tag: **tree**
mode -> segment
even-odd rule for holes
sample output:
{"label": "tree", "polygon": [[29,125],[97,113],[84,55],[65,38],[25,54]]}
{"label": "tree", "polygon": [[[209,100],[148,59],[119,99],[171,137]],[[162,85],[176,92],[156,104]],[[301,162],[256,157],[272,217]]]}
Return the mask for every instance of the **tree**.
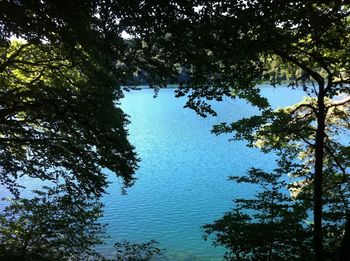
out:
{"label": "tree", "polygon": [[[125,126],[128,121],[120,108],[116,108],[114,103],[117,98],[112,82],[105,86],[108,76],[90,65],[76,64],[80,61],[70,62],[58,50],[44,44],[38,45],[14,42],[3,52],[8,56],[6,69],[3,73],[2,96],[1,102],[2,106],[1,156],[2,168],[1,182],[11,189],[17,177],[24,175],[45,180],[55,180],[57,175],[66,180],[67,184],[74,189],[97,195],[101,194],[107,183],[105,175],[102,171],[102,167],[106,167],[123,177],[126,185],[132,184],[132,176],[137,160],[132,146],[127,142]],[[86,69],[91,72],[83,73]]]}
{"label": "tree", "polygon": [[[299,104],[274,111],[266,111],[260,116],[256,116],[249,119],[244,119],[229,125],[224,124],[216,126],[213,130],[217,133],[236,132],[233,138],[247,140],[249,146],[259,147],[265,152],[275,151],[279,157],[278,164],[281,168],[278,172],[288,174],[289,178],[285,176],[284,193],[287,188],[293,194],[288,198],[294,202],[301,202],[305,209],[313,207],[313,185],[314,149],[312,142],[315,133],[314,116],[310,110],[315,103],[315,99],[308,98]],[[347,166],[348,162],[345,158],[347,147],[342,146],[335,137],[339,130],[344,130],[349,118],[348,110],[337,105],[335,110],[330,102],[326,104],[330,108],[326,121],[326,130],[328,134],[326,152],[330,152],[325,155],[323,173],[324,177],[323,194],[323,230],[324,258],[328,259],[341,258],[342,244],[344,244],[344,234],[346,230],[347,216],[349,205],[349,179],[341,166]],[[240,181],[251,183],[258,180],[241,178]],[[305,217],[298,220],[306,226],[312,222],[305,223]],[[221,231],[217,226],[209,232]],[[226,218],[216,222],[230,222]],[[248,203],[243,209],[252,208]],[[303,240],[300,235],[295,238]],[[216,242],[221,238],[217,237]],[[261,198],[257,197],[257,202]],[[261,207],[261,212],[265,209]],[[303,255],[304,260],[307,255]]]}
{"label": "tree", "polygon": [[[0,63],[1,85],[1,123],[0,136],[1,184],[16,193],[16,179],[24,175],[43,180],[55,180],[57,176],[65,180],[69,188],[76,192],[100,196],[108,182],[102,168],[107,168],[122,178],[126,187],[133,184],[133,174],[137,166],[138,159],[132,145],[128,142],[126,126],[128,122],[127,117],[118,106],[118,102],[123,96],[121,87],[135,70],[131,62],[127,67],[117,67],[116,63],[130,59],[127,51],[131,49],[120,36],[121,31],[112,26],[117,22],[106,16],[108,5],[103,1],[77,1],[73,3],[66,1],[2,1],[0,18],[1,36],[1,56]],[[11,36],[21,37],[20,41],[9,40]]]}
{"label": "tree", "polygon": [[[106,168],[122,179],[125,188],[132,185],[135,179],[134,174],[139,160],[132,145],[128,142],[126,126],[129,122],[126,114],[120,109],[119,102],[123,95],[122,91],[137,70],[137,59],[131,42],[125,41],[121,36],[123,29],[119,24],[118,20],[110,11],[111,5],[110,1],[19,1],[4,0],[0,4],[0,184],[15,195],[13,203],[5,209],[1,219],[2,227],[0,232],[1,244],[0,255],[9,259],[14,258],[34,260],[43,259],[80,259],[87,255],[95,255],[92,246],[101,242],[103,229],[96,220],[101,214],[99,199],[108,184]],[[21,197],[21,177],[30,177],[35,182],[43,181],[48,187],[37,191],[30,199]],[[56,183],[60,183],[59,192],[55,193]]]}
{"label": "tree", "polygon": [[48,188],[34,192],[38,195],[31,199],[13,199],[0,216],[0,256],[2,260],[81,260],[85,258],[98,257],[97,253],[93,247],[97,244],[101,244],[103,241],[104,226],[97,221],[102,214],[101,205],[97,200],[91,200],[86,195],[73,196],[66,192],[67,186],[58,184],[57,186]]}
{"label": "tree", "polygon": [[226,247],[227,251],[225,255],[225,260],[309,260],[312,256],[312,252],[309,246],[311,239],[310,226],[303,221],[307,218],[307,209],[302,202],[294,200],[284,190],[288,184],[284,178],[285,169],[277,169],[271,173],[266,173],[261,170],[252,168],[247,176],[240,177],[234,176],[229,178],[238,183],[246,183],[254,186],[258,191],[254,198],[250,199],[236,199],[234,209],[227,213],[220,219],[211,224],[203,226],[206,234],[205,239],[211,234],[215,234],[215,245],[222,245]]}
{"label": "tree", "polygon": [[[285,189],[288,188],[292,194],[293,201],[299,201],[303,202],[304,207],[313,209],[313,189],[314,147],[312,143],[315,134],[314,115],[312,114],[310,105],[315,104],[315,99],[308,98],[299,104],[274,111],[265,111],[263,115],[254,117],[249,119],[244,119],[234,123],[229,126],[224,124],[215,127],[214,131],[217,133],[226,132],[238,132],[233,136],[237,139],[246,139],[249,146],[259,147],[265,152],[275,151],[280,158],[278,164],[282,167],[283,173],[288,174],[289,183],[286,184]],[[343,149],[347,149],[338,142],[335,134],[340,130],[344,130],[344,123],[347,124],[349,116],[345,108],[338,107],[336,110],[330,109],[326,121],[327,133],[331,136],[327,138],[327,145],[331,146],[335,150],[326,155],[324,162],[324,166],[323,204],[324,208],[323,215],[324,229],[323,243],[325,248],[324,255],[326,259],[333,259],[339,255],[346,222],[349,204],[349,182],[348,178],[341,167],[349,164],[344,158]],[[299,222],[305,222],[302,218]],[[310,220],[308,223],[313,224]],[[325,148],[329,151],[329,147]]]}
{"label": "tree", "polygon": [[[224,1],[171,1],[163,4],[153,2],[133,1],[129,5],[142,7],[133,17],[133,24],[129,31],[147,43],[144,53],[151,55],[157,52],[157,59],[172,62],[172,73],[176,72],[177,68],[187,68],[190,78],[187,82],[181,83],[177,95],[182,96],[187,95],[189,99],[186,106],[194,109],[202,116],[215,113],[202,98],[221,100],[223,96],[243,98],[265,111],[262,115],[240,122],[232,127],[223,125],[220,132],[235,132],[240,137],[253,141],[253,137],[261,134],[260,130],[271,123],[274,128],[268,128],[265,132],[265,137],[270,136],[277,139],[267,138],[266,149],[283,152],[278,141],[282,144],[294,143],[308,149],[308,153],[303,165],[305,169],[302,176],[312,184],[308,199],[312,203],[313,221],[313,244],[316,260],[325,260],[324,244],[328,221],[327,206],[326,180],[335,181],[340,174],[344,177],[337,186],[347,187],[349,162],[347,154],[350,149],[345,140],[336,139],[329,126],[333,119],[337,129],[348,130],[349,83],[349,4],[345,1],[276,1],[240,1],[236,2]],[[272,112],[266,99],[259,96],[259,89],[255,86],[263,79],[270,78],[271,67],[301,74],[289,86],[303,89],[310,98],[288,112]],[[349,218],[347,214],[349,206],[346,202],[342,207],[342,216],[335,219],[341,223],[340,228],[344,234],[339,252],[346,256],[350,256],[349,250],[344,246],[349,245]],[[333,190],[333,198],[339,199],[339,194]],[[272,123],[284,123],[280,127]],[[277,65],[271,66],[273,60]],[[348,217],[344,223],[344,215]]]}

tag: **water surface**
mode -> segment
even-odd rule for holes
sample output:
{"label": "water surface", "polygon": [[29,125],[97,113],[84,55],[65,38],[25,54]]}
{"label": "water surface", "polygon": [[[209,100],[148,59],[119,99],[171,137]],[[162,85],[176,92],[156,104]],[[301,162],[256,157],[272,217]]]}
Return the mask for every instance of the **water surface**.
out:
{"label": "water surface", "polygon": [[[266,155],[255,149],[247,148],[244,142],[228,142],[229,135],[216,136],[210,133],[213,123],[230,122],[259,113],[259,111],[241,100],[226,99],[222,102],[213,104],[218,113],[217,117],[200,118],[193,110],[183,108],[186,98],[174,99],[174,89],[161,90],[157,98],[153,98],[154,92],[150,89],[128,92],[122,102],[122,108],[130,116],[131,124],[129,125],[130,139],[142,161],[136,175],[138,179],[125,197],[120,194],[121,182],[110,172],[109,179],[112,183],[108,189],[109,194],[103,197],[105,215],[101,221],[108,224],[107,232],[110,237],[104,246],[97,248],[107,256],[113,255],[113,244],[118,241],[126,240],[134,242],[145,242],[151,239],[159,241],[160,248],[165,248],[168,260],[221,260],[225,249],[213,247],[210,241],[204,241],[201,226],[221,217],[223,213],[231,209],[233,197],[251,197],[255,190],[242,184],[236,185],[226,179],[231,175],[244,175],[247,169],[252,166],[268,170],[274,167],[273,155]],[[300,102],[303,92],[282,87],[274,88],[262,85],[262,94],[267,97],[274,108]],[[41,183],[25,178],[20,182],[28,188],[23,192],[23,196],[31,197],[30,189],[40,189]],[[10,195],[2,190],[1,197]]]}
{"label": "water surface", "polygon": [[[113,183],[108,190],[109,194],[103,198],[105,205],[105,215],[102,221],[109,224],[107,232],[111,237],[101,251],[111,253],[113,242],[124,240],[142,242],[152,239],[159,241],[161,248],[165,248],[171,260],[220,260],[225,250],[211,246],[211,242],[202,240],[203,232],[200,227],[219,218],[232,207],[232,198],[250,196],[254,193],[251,188],[229,182],[226,178],[231,175],[244,175],[247,169],[252,166],[267,169],[274,168],[273,155],[266,155],[255,149],[247,148],[243,142],[228,142],[229,135],[216,136],[210,133],[212,125],[225,121],[229,122],[258,113],[257,109],[240,100],[226,99],[222,102],[213,104],[219,117],[201,118],[189,109],[182,109],[187,98],[175,99],[173,89],[161,90],[157,99],[153,98],[153,89],[128,92],[122,102],[122,107],[126,113],[130,115],[131,124],[129,125],[130,139],[142,160],[136,175],[138,179],[133,187],[129,189],[127,196],[120,196],[120,182],[110,174],[110,179]],[[303,94],[301,91],[280,87],[276,89],[263,85],[262,94],[268,98],[274,107],[289,105],[300,101]]]}

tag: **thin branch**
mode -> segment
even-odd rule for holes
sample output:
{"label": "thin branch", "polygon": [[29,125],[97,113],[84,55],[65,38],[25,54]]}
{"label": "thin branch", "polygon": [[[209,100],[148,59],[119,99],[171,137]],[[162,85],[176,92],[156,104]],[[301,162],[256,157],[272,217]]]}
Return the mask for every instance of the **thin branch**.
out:
{"label": "thin branch", "polygon": [[4,71],[8,65],[12,63],[16,56],[17,57],[22,51],[22,50],[31,45],[30,43],[26,43],[26,44],[21,45],[15,52],[10,55],[11,56],[7,58],[5,62],[3,62],[0,66],[0,73]]}
{"label": "thin branch", "polygon": [[35,61],[17,60],[16,59],[12,60],[12,62],[18,64],[22,64],[34,66],[40,66],[49,64],[53,62],[62,62],[66,61],[66,59],[60,58],[53,58],[51,59]]}
{"label": "thin branch", "polygon": [[64,141],[68,142],[69,140],[62,138],[0,138],[0,144],[3,144],[11,142],[17,142],[26,143],[39,142],[56,141]]}
{"label": "thin branch", "polygon": [[347,177],[346,176],[346,168],[342,166],[342,165],[339,160],[336,156],[332,151],[330,147],[326,145],[325,144],[325,148],[328,153],[333,159],[334,161],[341,171],[343,175],[343,178]]}
{"label": "thin branch", "polygon": [[331,82],[335,85],[340,84],[350,84],[350,79],[342,79],[340,80]]}
{"label": "thin branch", "polygon": [[308,73],[311,77],[315,79],[319,85],[320,86],[324,86],[324,79],[318,73],[314,71],[298,60],[295,57],[291,56],[284,52],[279,50],[275,50],[275,53],[280,56],[280,57],[293,63]]}
{"label": "thin branch", "polygon": [[313,106],[310,104],[303,103],[305,104],[301,104],[297,106],[294,110],[292,110],[290,114],[294,114],[295,113],[300,109],[304,107],[310,108],[315,114],[317,113],[317,109]]}
{"label": "thin branch", "polygon": [[311,53],[297,47],[291,47],[294,49],[300,52],[309,56],[315,60],[328,74],[328,80],[333,78],[333,74],[328,67],[324,59],[315,53],[311,52]]}
{"label": "thin branch", "polygon": [[348,96],[348,97],[338,101],[333,102],[332,104],[326,107],[328,109],[332,107],[340,106],[344,105],[349,102],[350,102],[350,96]]}

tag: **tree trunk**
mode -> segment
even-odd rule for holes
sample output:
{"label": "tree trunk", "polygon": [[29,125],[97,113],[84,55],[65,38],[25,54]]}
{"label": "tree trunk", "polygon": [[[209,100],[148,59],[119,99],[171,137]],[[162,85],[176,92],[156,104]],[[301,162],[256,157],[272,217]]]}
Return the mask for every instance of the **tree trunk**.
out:
{"label": "tree trunk", "polygon": [[323,205],[322,194],[323,164],[324,158],[325,136],[325,126],[326,110],[324,102],[324,90],[323,86],[320,86],[320,90],[317,101],[318,105],[317,122],[317,126],[315,148],[315,158],[314,181],[314,199],[313,197],[314,205],[313,213],[314,215],[314,228],[313,239],[314,249],[316,260],[321,261],[325,261],[323,244],[322,225],[322,209]]}

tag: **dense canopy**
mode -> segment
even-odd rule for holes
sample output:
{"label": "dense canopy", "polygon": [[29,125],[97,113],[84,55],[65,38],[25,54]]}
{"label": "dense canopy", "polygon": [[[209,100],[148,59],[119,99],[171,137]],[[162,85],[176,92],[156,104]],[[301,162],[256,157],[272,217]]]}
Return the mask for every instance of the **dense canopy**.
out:
{"label": "dense canopy", "polygon": [[131,49],[120,36],[121,32],[114,29],[115,21],[106,15],[109,8],[104,1],[15,1],[2,1],[0,6],[1,50],[0,70],[1,78],[1,126],[0,133],[1,183],[15,192],[16,180],[23,175],[46,180],[64,179],[69,189],[99,195],[103,192],[108,182],[103,168],[107,168],[122,178],[126,186],[132,185],[134,179],[133,174],[138,161],[132,145],[128,142],[126,126],[128,118],[119,107],[119,101],[123,96],[121,88],[133,74],[133,64],[129,64],[130,68],[117,68],[116,63],[129,59],[127,52]]}

